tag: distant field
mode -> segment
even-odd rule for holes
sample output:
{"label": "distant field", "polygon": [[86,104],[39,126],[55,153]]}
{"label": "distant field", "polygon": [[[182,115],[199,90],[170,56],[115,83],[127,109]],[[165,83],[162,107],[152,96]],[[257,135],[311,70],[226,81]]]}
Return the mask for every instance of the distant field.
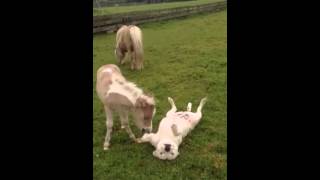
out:
{"label": "distant field", "polygon": [[111,14],[122,13],[137,11],[154,10],[164,9],[171,8],[181,7],[186,6],[190,6],[204,4],[215,2],[226,1],[224,0],[197,0],[193,1],[175,2],[166,3],[148,4],[147,4],[132,6],[125,6],[111,7],[107,7],[93,10],[93,14],[94,16]]}
{"label": "distant field", "polygon": [[[175,100],[178,110],[185,110],[188,102],[192,102],[194,112],[202,98],[208,95],[208,101],[203,110],[203,118],[195,129],[185,138],[180,147],[180,155],[174,161],[164,161],[154,158],[152,154],[154,148],[149,144],[137,144],[132,141],[124,130],[121,130],[119,116],[114,116],[114,122],[110,151],[103,151],[103,144],[106,131],[106,119],[103,107],[96,94],[95,87],[97,69],[104,64],[117,63],[114,54],[115,34],[106,34],[94,35],[93,44],[93,80],[94,84],[93,95],[94,110],[93,125],[93,180],[196,180],[200,179],[213,180],[227,180],[227,174],[227,14],[225,10],[221,12],[194,16],[184,19],[166,21],[141,25],[144,39],[145,67],[142,71],[131,71],[129,62],[119,67],[127,79],[136,83],[144,90],[155,94],[157,111],[153,123],[153,132],[157,130],[160,121],[171,107],[166,98],[170,96]],[[137,137],[141,137],[141,133],[131,122],[131,128]]]}

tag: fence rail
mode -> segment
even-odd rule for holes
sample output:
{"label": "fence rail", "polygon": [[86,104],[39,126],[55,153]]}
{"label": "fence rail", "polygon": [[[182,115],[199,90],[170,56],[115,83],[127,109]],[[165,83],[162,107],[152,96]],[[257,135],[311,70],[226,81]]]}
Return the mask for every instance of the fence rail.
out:
{"label": "fence rail", "polygon": [[209,12],[216,12],[224,10],[228,7],[226,1],[222,1],[224,2],[219,2],[201,5],[192,6],[166,9],[158,10],[153,10],[138,12],[125,13],[108,15],[98,16],[93,16],[93,33],[110,32],[115,32],[118,28],[120,26],[124,24],[141,24],[149,22],[159,21],[164,20],[176,18],[183,17],[195,14]]}

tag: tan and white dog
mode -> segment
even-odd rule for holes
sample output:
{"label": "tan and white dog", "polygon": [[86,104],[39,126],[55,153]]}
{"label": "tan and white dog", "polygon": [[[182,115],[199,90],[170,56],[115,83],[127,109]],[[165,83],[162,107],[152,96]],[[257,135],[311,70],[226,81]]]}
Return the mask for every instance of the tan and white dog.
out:
{"label": "tan and white dog", "polygon": [[108,150],[110,143],[111,134],[113,125],[113,112],[118,112],[120,117],[121,123],[121,128],[124,128],[132,139],[137,142],[137,140],[135,136],[132,132],[129,125],[128,117],[128,113],[131,112],[134,118],[136,126],[144,132],[152,132],[152,120],[156,111],[154,97],[147,95],[139,88],[133,83],[126,80],[123,76],[118,66],[112,64],[108,64],[103,66],[98,69],[97,74],[96,90],[99,97],[104,106],[105,111],[106,115],[106,121],[107,131],[104,144],[104,150]]}
{"label": "tan and white dog", "polygon": [[168,111],[165,118],[162,119],[159,125],[158,132],[156,133],[144,134],[140,141],[141,142],[149,142],[157,149],[153,153],[154,156],[160,159],[165,160],[165,159],[172,160],[176,158],[179,154],[178,148],[181,143],[183,139],[199,122],[202,117],[202,113],[201,111],[203,107],[206,102],[207,98],[203,98],[200,103],[195,113],[191,112],[191,108],[192,104],[189,102],[187,107],[187,111],[175,112],[178,111],[172,98],[168,97],[168,100],[171,105],[171,110]]}

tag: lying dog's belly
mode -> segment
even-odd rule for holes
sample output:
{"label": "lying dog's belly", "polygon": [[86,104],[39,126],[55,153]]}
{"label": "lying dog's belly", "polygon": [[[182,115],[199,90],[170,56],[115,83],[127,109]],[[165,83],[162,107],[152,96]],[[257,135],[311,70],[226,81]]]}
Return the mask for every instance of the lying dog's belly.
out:
{"label": "lying dog's belly", "polygon": [[197,122],[197,118],[194,113],[190,112],[175,112],[177,113],[170,114],[167,118],[171,119],[176,122],[178,126],[178,124],[183,124],[190,125],[190,126],[195,123]]}
{"label": "lying dog's belly", "polygon": [[162,120],[159,126],[159,133],[162,137],[166,136],[166,137],[170,136],[174,137],[174,135],[171,129],[172,125],[175,124],[179,128],[179,132],[180,131],[188,132],[192,127],[196,125],[196,120],[193,112],[177,112],[169,115],[163,119]]}

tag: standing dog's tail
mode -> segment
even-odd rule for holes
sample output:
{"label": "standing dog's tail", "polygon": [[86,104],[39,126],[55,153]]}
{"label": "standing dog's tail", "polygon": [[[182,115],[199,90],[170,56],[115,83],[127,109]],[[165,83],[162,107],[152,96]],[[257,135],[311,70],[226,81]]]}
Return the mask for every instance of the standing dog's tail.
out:
{"label": "standing dog's tail", "polygon": [[207,97],[206,97],[202,99],[201,100],[201,101],[197,109],[197,113],[201,113],[201,111],[203,107],[207,101]]}

